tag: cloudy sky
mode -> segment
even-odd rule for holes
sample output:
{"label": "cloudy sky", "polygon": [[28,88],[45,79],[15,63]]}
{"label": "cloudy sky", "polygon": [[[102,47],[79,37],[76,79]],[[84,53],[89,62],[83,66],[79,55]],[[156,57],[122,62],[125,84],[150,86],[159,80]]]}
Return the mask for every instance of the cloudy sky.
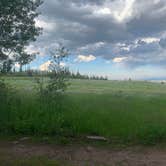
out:
{"label": "cloudy sky", "polygon": [[49,50],[57,47],[58,43],[61,43],[69,49],[71,54],[67,62],[61,64],[69,66],[71,70],[75,71],[79,70],[81,73],[103,75],[107,75],[111,79],[128,79],[129,77],[133,79],[145,79],[166,78],[166,0],[46,0],[40,8],[41,15],[39,17],[36,21],[37,26],[43,27],[43,33],[36,42],[31,44],[28,49],[30,51],[39,51],[40,53],[36,60],[32,63],[32,67],[38,67],[43,70],[46,69],[49,63]]}

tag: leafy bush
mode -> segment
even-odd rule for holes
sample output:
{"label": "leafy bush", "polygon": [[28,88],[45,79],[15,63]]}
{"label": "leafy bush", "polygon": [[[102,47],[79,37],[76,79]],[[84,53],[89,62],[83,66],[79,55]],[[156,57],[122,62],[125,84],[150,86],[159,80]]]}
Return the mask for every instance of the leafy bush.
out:
{"label": "leafy bush", "polygon": [[11,108],[12,107],[14,106],[12,104],[15,102],[11,102],[15,100],[14,93],[14,88],[13,88],[6,83],[5,82],[3,79],[0,79],[0,124],[2,127],[2,129],[4,129],[6,124],[8,126],[12,115]]}

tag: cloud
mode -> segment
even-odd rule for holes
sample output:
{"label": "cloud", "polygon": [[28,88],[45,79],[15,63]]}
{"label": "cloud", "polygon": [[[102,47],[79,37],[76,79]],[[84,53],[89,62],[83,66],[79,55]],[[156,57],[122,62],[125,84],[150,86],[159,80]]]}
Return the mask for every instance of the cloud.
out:
{"label": "cloud", "polygon": [[[50,60],[43,63],[43,64],[39,66],[39,70],[42,71],[49,71],[49,68],[51,64],[51,61]],[[68,65],[64,62],[60,62],[60,66],[62,67],[66,67]]]}
{"label": "cloud", "polygon": [[51,31],[56,30],[56,23],[54,22],[48,22],[44,20],[36,19],[35,22],[37,27],[40,27],[44,29],[44,31],[49,31],[47,32]]}
{"label": "cloud", "polygon": [[117,57],[113,59],[113,62],[116,63],[120,63],[124,61],[124,60],[128,58],[126,57]]}
{"label": "cloud", "polygon": [[123,7],[122,11],[115,11],[114,16],[117,20],[117,21],[122,22],[126,19],[130,19],[128,18],[132,17],[133,9],[133,5],[135,1],[136,0],[128,0],[124,1],[125,5],[124,3],[124,9]]}
{"label": "cloud", "polygon": [[76,59],[73,61],[78,62],[90,62],[95,60],[97,58],[95,56],[91,55],[78,55]]}
{"label": "cloud", "polygon": [[162,38],[159,43],[162,48],[166,48],[166,38]]}
{"label": "cloud", "polygon": [[33,50],[39,51],[44,55],[48,55],[49,50],[56,47],[57,43],[62,43],[75,55],[92,55],[96,57],[101,57],[109,61],[113,59],[126,56],[131,57],[122,61],[129,66],[136,67],[142,65],[152,64],[157,65],[164,66],[166,61],[164,55],[166,47],[166,20],[165,22],[166,14],[166,1],[164,0],[122,0],[72,0],[50,0],[46,0],[39,10],[40,10],[42,14],[36,21],[36,25],[43,27],[43,34],[38,39],[36,43],[33,43]]}
{"label": "cloud", "polygon": [[60,66],[62,67],[66,67],[68,65],[64,62],[60,62]]}
{"label": "cloud", "polygon": [[51,63],[51,61],[48,61],[39,66],[39,70],[42,71],[48,71],[49,69],[49,67]]}
{"label": "cloud", "polygon": [[155,42],[159,42],[161,40],[159,38],[151,37],[145,37],[147,38],[142,38],[141,41],[147,43],[147,44]]}

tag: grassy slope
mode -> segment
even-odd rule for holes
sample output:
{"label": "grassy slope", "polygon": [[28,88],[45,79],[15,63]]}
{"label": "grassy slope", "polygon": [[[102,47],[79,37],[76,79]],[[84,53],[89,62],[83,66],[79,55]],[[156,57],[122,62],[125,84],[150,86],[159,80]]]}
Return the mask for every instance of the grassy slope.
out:
{"label": "grassy slope", "polygon": [[166,138],[166,85],[162,84],[143,82],[136,82],[104,81],[73,80],[64,100],[64,111],[61,115],[56,111],[54,106],[49,106],[43,103],[42,107],[32,94],[34,84],[32,80],[28,78],[8,78],[7,81],[18,89],[24,94],[19,103],[13,103],[12,111],[10,109],[10,117],[6,115],[6,118],[11,119],[11,123],[7,125],[11,132],[27,134],[61,134],[78,136],[90,134],[106,136],[112,140],[149,143],[153,143],[165,140]]}

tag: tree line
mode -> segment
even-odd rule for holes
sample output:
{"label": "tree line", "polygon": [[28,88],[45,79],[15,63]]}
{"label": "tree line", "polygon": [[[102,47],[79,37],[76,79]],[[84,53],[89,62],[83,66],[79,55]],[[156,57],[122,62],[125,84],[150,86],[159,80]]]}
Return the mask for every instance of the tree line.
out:
{"label": "tree line", "polygon": [[[36,70],[31,69],[27,69],[29,70],[21,71],[22,72],[13,70],[9,72],[8,73],[6,76],[11,76],[22,77],[26,76],[31,77],[51,77],[52,73],[51,71],[41,71],[36,69]],[[77,72],[73,72],[69,70],[68,69],[68,68],[63,69],[65,70],[65,76],[70,79],[78,79],[93,80],[108,80],[108,77],[107,76],[103,76],[91,75],[81,74],[78,70]]]}

